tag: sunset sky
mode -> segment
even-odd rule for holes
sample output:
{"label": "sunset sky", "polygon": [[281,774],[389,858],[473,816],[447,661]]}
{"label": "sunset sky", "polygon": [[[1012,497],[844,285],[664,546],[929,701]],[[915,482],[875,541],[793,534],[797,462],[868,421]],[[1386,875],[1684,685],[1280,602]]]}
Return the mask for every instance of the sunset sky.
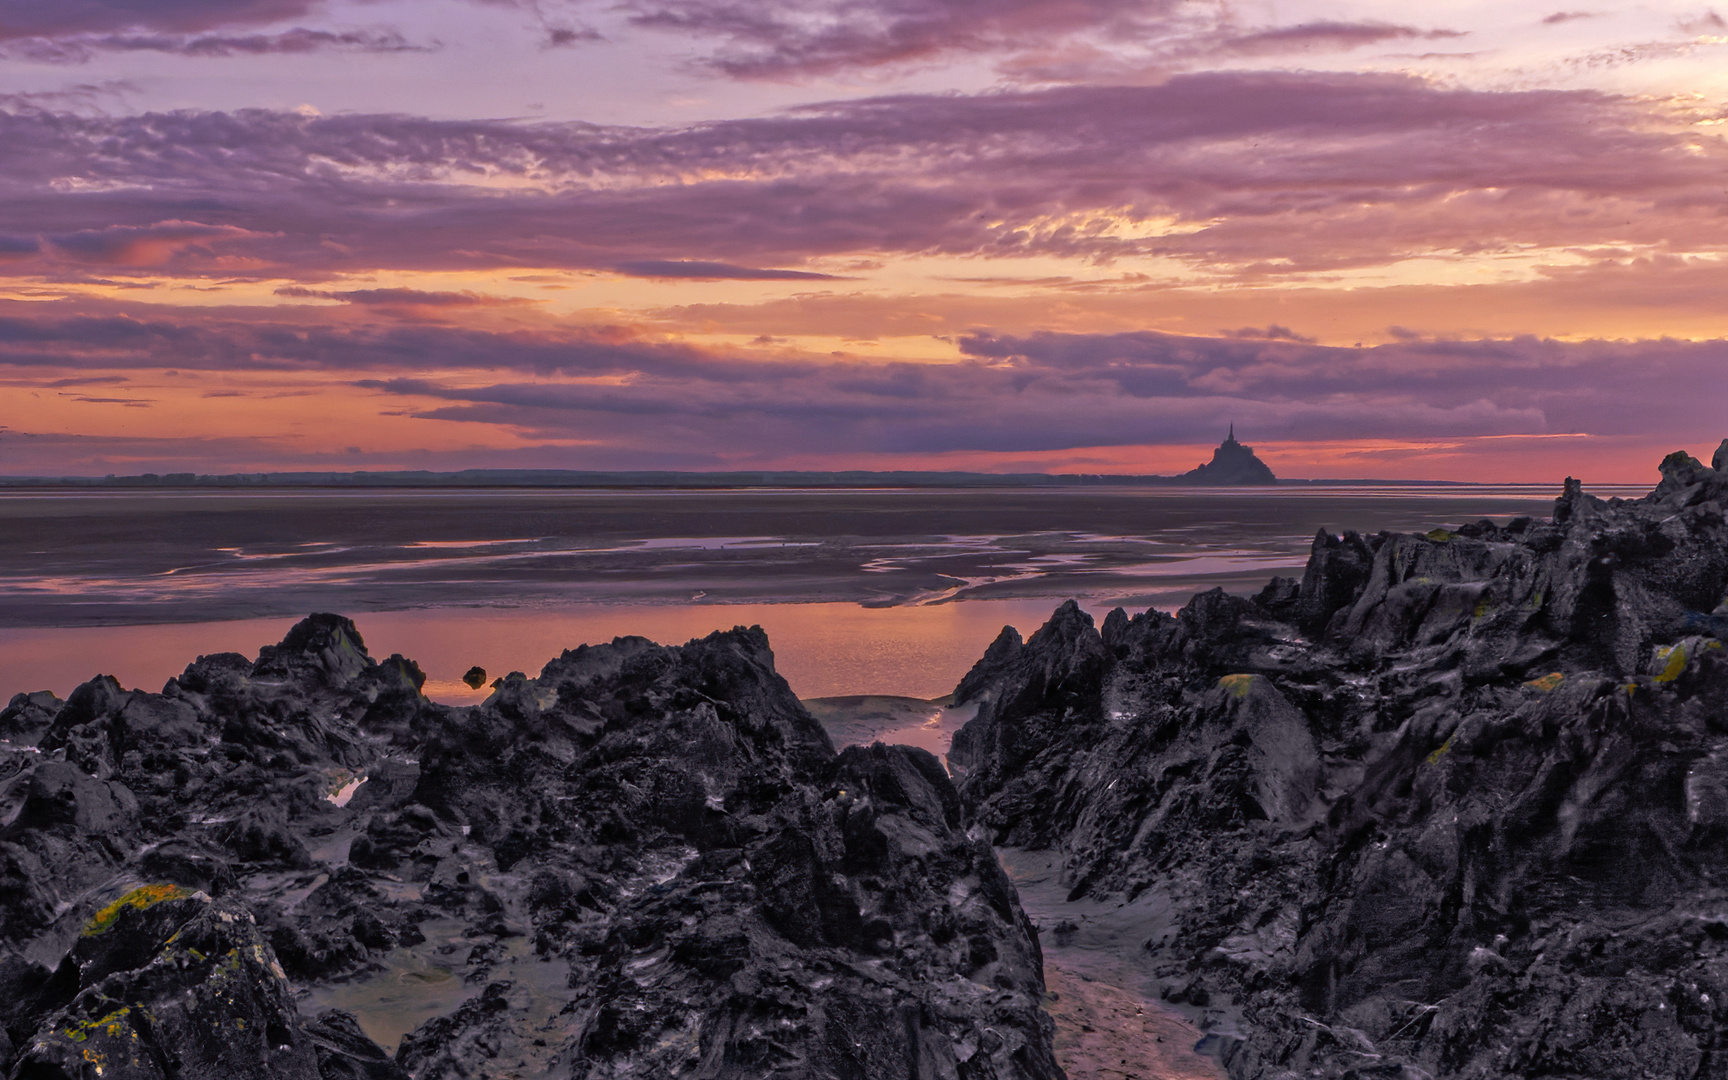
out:
{"label": "sunset sky", "polygon": [[1092,0],[0,0],[0,473],[34,475],[298,469],[969,469],[993,471],[1178,472],[1202,461],[1230,423],[1282,476],[1646,482],[1669,449],[1707,455],[1728,431],[1728,22],[1709,7],[1663,0],[1560,8],[1504,3]]}

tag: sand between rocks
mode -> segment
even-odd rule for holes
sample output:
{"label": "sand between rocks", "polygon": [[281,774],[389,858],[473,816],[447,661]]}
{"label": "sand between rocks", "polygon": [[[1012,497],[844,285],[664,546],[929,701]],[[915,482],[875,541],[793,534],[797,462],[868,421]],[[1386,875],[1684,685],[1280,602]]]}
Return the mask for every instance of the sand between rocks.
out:
{"label": "sand between rocks", "polygon": [[1084,973],[1063,967],[1060,957],[1045,956],[1046,1009],[1056,1022],[1055,1056],[1071,1080],[1220,1080],[1225,1076],[1216,1060],[1193,1051],[1200,1034],[1181,1017],[1117,986],[1088,978]]}

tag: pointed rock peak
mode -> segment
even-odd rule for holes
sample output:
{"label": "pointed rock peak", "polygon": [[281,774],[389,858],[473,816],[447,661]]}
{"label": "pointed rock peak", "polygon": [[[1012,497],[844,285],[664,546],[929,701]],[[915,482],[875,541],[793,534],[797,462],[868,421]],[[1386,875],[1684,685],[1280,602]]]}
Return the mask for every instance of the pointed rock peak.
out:
{"label": "pointed rock peak", "polygon": [[1008,655],[1022,647],[1024,641],[1017,628],[1010,625],[1005,625],[987,650],[986,656],[997,655]]}
{"label": "pointed rock peak", "polygon": [[1728,471],[1728,439],[1724,439],[1713,454],[1711,467],[1719,472]]}
{"label": "pointed rock peak", "polygon": [[317,652],[327,648],[349,646],[364,654],[365,644],[355,624],[347,617],[330,613],[313,613],[293,626],[276,648],[286,651],[297,652]]}
{"label": "pointed rock peak", "polygon": [[1057,608],[1045,625],[1028,640],[1023,655],[1041,676],[1043,694],[1056,689],[1087,685],[1098,679],[1111,656],[1091,616],[1081,609],[1076,601],[1069,600]]}
{"label": "pointed rock peak", "polygon": [[1057,641],[1067,642],[1087,634],[1097,636],[1093,618],[1081,608],[1075,600],[1071,599],[1066,601],[1055,610],[1050,618],[1033,636],[1027,643],[1028,647],[1035,650],[1050,642]]}
{"label": "pointed rock peak", "polygon": [[1025,645],[1017,629],[1010,625],[1005,625],[986,651],[956,686],[952,699],[955,706],[963,705],[980,698],[1023,652]]}
{"label": "pointed rock peak", "polygon": [[328,613],[314,613],[295,625],[278,645],[263,647],[253,668],[254,674],[279,676],[305,666],[320,668],[336,681],[346,681],[374,664],[354,623],[344,616]]}

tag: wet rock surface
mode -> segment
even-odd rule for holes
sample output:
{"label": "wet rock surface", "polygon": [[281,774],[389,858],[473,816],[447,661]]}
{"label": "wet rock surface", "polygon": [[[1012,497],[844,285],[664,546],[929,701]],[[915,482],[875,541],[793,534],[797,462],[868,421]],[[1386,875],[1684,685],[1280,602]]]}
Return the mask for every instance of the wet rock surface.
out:
{"label": "wet rock surface", "polygon": [[1071,604],[1028,640],[1006,631],[959,687],[955,704],[976,703],[978,716],[955,736],[950,758],[969,819],[995,843],[1054,852],[1071,899],[1153,912],[1141,947],[1166,999],[1204,1025],[1232,1077],[1728,1077],[1728,915],[1728,602],[1728,442],[1710,467],[1679,453],[1662,462],[1662,483],[1643,500],[1600,502],[1569,480],[1550,521],[1482,522],[1423,534],[1319,535],[1303,580],[1275,580],[1254,598],[1202,593],[1177,614],[1112,612],[1101,627]]}
{"label": "wet rock surface", "polygon": [[614,1077],[1057,1078],[1037,939],[988,843],[968,835],[958,795],[936,757],[908,746],[834,747],[778,674],[762,632],[741,629],[671,648],[634,637],[563,653],[533,679],[511,672],[481,706],[451,709],[425,700],[419,668],[400,656],[376,662],[347,618],[315,614],[254,660],[233,653],[201,657],[155,695],[98,676],[61,701],[45,694],[16,696],[0,719],[0,896],[0,1068],[19,1080],[71,1077],[203,1078]]}

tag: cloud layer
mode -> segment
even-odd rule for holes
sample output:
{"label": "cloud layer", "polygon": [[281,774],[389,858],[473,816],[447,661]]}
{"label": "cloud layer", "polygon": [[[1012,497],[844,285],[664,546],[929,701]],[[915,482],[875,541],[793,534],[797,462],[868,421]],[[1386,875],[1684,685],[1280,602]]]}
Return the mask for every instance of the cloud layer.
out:
{"label": "cloud layer", "polygon": [[[14,305],[0,317],[0,365],[67,385],[65,371],[144,372],[161,369],[314,374],[377,399],[381,410],[429,421],[429,436],[454,424],[503,428],[532,443],[585,445],[565,462],[585,466],[692,467],[787,458],[899,458],[908,468],[945,453],[1029,455],[1086,448],[1204,445],[1231,421],[1255,440],[1395,442],[1586,433],[1611,440],[1659,430],[1676,439],[1709,440],[1728,386],[1728,342],[1559,342],[1539,339],[1401,342],[1374,348],[1327,347],[1267,336],[1192,337],[1152,333],[971,335],[958,343],[965,359],[949,364],[882,363],[699,346],[620,327],[532,332],[393,322],[333,326],[231,317],[194,324],[133,313],[44,315],[38,305]],[[341,296],[355,304],[462,305],[473,298],[438,296]],[[91,399],[137,401],[143,394],[72,390]]]}
{"label": "cloud layer", "polygon": [[0,140],[13,149],[0,166],[0,243],[14,273],[50,273],[59,264],[156,267],[188,274],[316,277],[355,271],[523,266],[611,270],[663,277],[774,278],[810,272],[809,260],[865,254],[1172,260],[1197,272],[1254,279],[1548,248],[1603,249],[1603,257],[1666,250],[1715,251],[1728,244],[1728,220],[1716,211],[1728,149],[1640,103],[1589,92],[1474,92],[1398,76],[1206,73],[1151,87],[1087,87],[969,96],[898,96],[810,107],[777,116],[662,129],[257,112],[84,117],[29,110],[0,115]]}

